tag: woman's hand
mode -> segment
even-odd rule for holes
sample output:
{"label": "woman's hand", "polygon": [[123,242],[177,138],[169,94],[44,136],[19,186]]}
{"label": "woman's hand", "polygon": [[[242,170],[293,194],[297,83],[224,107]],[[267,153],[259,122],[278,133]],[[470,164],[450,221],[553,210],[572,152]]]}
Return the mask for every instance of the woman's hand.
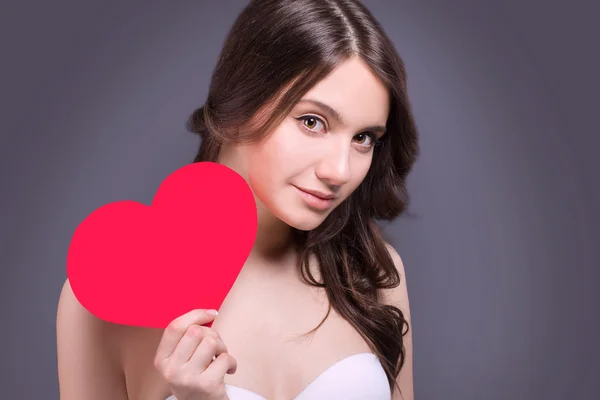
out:
{"label": "woman's hand", "polygon": [[211,328],[201,326],[214,320],[216,313],[212,314],[206,310],[197,309],[189,312],[177,318],[170,323],[163,334],[156,353],[154,364],[169,385],[174,396],[179,400],[228,400],[224,383],[225,374],[233,374],[238,366],[235,359],[227,353],[227,349],[217,332]]}

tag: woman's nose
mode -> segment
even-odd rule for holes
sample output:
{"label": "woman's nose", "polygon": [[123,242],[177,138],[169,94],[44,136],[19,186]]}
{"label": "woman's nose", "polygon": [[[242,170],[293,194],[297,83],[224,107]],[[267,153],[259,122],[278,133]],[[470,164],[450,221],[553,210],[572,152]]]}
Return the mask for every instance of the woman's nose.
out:
{"label": "woman's nose", "polygon": [[338,143],[332,144],[329,151],[323,153],[320,161],[316,169],[316,174],[318,178],[323,180],[332,185],[340,186],[350,181],[350,154],[351,146],[349,146],[347,142],[342,143]]}

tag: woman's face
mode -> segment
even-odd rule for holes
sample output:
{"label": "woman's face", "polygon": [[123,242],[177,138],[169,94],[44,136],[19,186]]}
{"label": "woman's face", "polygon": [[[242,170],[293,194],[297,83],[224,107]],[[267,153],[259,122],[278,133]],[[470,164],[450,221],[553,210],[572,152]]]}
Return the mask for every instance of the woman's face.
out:
{"label": "woman's face", "polygon": [[339,66],[309,91],[280,125],[260,142],[247,145],[240,145],[234,151],[236,160],[231,167],[244,177],[253,191],[259,210],[264,209],[290,226],[304,231],[314,229],[360,185],[369,170],[372,160],[375,141],[383,135],[389,111],[389,95],[387,89],[363,61],[357,58],[352,58]]}

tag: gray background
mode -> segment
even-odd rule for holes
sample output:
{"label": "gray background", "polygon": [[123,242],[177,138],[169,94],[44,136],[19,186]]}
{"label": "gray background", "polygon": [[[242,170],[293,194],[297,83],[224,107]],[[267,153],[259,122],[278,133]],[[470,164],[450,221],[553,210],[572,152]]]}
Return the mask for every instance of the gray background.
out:
{"label": "gray background", "polygon": [[[422,2],[423,1],[365,1],[395,42],[408,68],[410,90],[422,139],[422,155],[409,179],[414,217],[405,216],[385,228],[405,262],[413,319],[416,399],[593,399],[599,394],[598,310],[600,193],[597,115],[600,65],[597,48],[597,13],[592,4],[552,4],[542,0]],[[194,157],[198,141],[183,127],[188,114],[206,98],[210,74],[226,34],[245,1],[114,2],[61,0],[3,3],[0,9],[1,73],[0,234],[1,398],[30,399],[58,399],[55,320],[58,295],[65,278],[65,255],[74,229],[90,212],[106,203],[130,198],[148,204],[162,179]]]}

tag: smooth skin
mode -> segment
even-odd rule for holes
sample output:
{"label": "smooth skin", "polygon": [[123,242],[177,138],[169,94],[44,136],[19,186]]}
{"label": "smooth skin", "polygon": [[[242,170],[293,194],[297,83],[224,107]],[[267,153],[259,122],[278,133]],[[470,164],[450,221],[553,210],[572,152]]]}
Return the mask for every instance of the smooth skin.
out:
{"label": "smooth skin", "polygon": [[[292,400],[323,372],[343,358],[371,350],[357,331],[333,310],[325,322],[314,335],[302,338],[303,334],[313,329],[327,313],[328,305],[325,290],[304,284],[297,267],[297,255],[291,245],[291,227],[304,230],[314,229],[361,184],[371,164],[373,153],[372,144],[383,132],[364,130],[368,127],[385,125],[389,110],[389,96],[386,88],[362,60],[354,58],[343,63],[307,93],[303,100],[316,100],[331,107],[342,116],[341,122],[325,108],[309,101],[300,101],[285,120],[262,141],[248,145],[226,145],[221,152],[217,161],[235,170],[250,184],[257,203],[259,222],[256,242],[238,278],[221,306],[217,317],[208,316],[205,310],[195,310],[176,319],[164,330],[110,324],[93,316],[78,303],[67,280],[60,295],[57,317],[58,365],[61,400],[164,400],[173,393],[179,400],[225,400],[224,384],[231,384],[254,392],[270,400]],[[401,284],[396,288],[382,291],[383,302],[401,308],[410,325],[410,308],[403,263],[396,251],[388,244],[388,249],[401,276]],[[413,399],[412,330],[404,339],[406,362],[397,380],[403,393],[395,391],[392,400]],[[318,210],[309,206],[298,191],[298,187],[330,193],[336,196],[328,210]],[[309,265],[316,279],[320,278],[318,260],[312,259]],[[212,328],[202,327],[208,318],[214,318]]]}

